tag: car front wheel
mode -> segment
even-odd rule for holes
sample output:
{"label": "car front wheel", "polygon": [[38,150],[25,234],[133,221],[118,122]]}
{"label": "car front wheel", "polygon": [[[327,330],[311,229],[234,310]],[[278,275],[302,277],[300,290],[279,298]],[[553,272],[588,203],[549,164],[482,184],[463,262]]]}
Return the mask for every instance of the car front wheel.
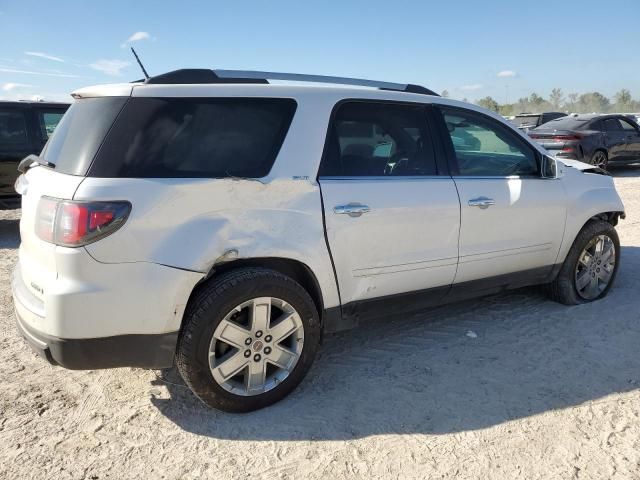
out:
{"label": "car front wheel", "polygon": [[616,230],[610,223],[600,220],[595,220],[588,223],[580,232],[576,238],[565,260],[557,277],[550,286],[551,295],[553,299],[563,304],[572,305],[590,302],[604,297],[610,289],[614,281],[619,266],[620,254],[620,244]]}
{"label": "car front wheel", "polygon": [[204,285],[191,300],[185,316],[185,322],[178,346],[177,365],[183,379],[200,400],[211,407],[230,412],[246,412],[265,407],[283,398],[297,386],[310,368],[319,345],[320,333],[319,317],[313,301],[304,288],[292,279],[275,271],[261,268],[243,268],[226,273]]}

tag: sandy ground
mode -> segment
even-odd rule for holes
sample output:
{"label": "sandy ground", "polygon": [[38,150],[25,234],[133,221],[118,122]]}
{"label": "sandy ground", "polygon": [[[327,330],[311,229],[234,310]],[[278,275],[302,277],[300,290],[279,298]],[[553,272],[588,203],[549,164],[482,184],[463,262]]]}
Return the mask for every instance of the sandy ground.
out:
{"label": "sandy ground", "polygon": [[622,264],[615,287],[606,299],[586,306],[566,307],[550,302],[535,288],[440,308],[412,318],[390,319],[327,339],[307,379],[289,398],[270,408],[248,415],[230,415],[206,409],[186,390],[175,371],[128,369],[77,372],[51,367],[30,352],[14,328],[9,286],[10,272],[15,263],[18,240],[17,212],[2,212],[0,219],[0,475],[1,479],[246,478],[369,478],[640,479],[640,230],[640,167],[615,169],[616,182],[629,214],[619,227],[622,244]]}

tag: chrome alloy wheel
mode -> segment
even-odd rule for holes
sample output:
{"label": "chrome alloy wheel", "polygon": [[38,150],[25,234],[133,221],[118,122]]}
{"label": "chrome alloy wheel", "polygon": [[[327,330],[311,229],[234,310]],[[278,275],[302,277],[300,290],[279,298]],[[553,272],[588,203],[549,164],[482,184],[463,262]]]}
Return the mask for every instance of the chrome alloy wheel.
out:
{"label": "chrome alloy wheel", "polygon": [[304,328],[301,317],[291,305],[280,299],[269,297],[262,297],[249,300],[237,306],[225,316],[215,329],[209,348],[209,366],[214,379],[222,388],[236,395],[249,396],[261,394],[271,390],[286,379],[296,366],[302,352],[304,341]]}
{"label": "chrome alloy wheel", "polygon": [[604,168],[606,168],[607,164],[607,156],[604,152],[599,150],[593,155],[591,164],[597,167]]}
{"label": "chrome alloy wheel", "polygon": [[592,300],[598,297],[607,287],[615,270],[616,254],[615,245],[612,239],[606,235],[598,235],[588,243],[579,256],[575,271],[575,285],[578,293],[584,300]]}

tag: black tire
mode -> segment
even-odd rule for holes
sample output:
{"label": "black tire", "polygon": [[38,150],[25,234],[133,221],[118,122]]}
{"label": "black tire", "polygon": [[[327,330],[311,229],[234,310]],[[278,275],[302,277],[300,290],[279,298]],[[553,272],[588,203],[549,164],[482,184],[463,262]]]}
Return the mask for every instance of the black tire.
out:
{"label": "black tire", "polygon": [[[208,406],[227,412],[237,413],[253,411],[273,404],[289,394],[302,380],[311,366],[320,343],[321,333],[319,315],[312,299],[303,287],[291,278],[273,270],[262,268],[242,268],[225,273],[213,278],[198,288],[190,300],[185,313],[182,330],[178,342],[176,359],[177,367],[183,379],[196,396]],[[218,384],[214,379],[209,366],[208,355],[210,341],[216,327],[230,311],[243,302],[254,298],[267,296],[278,298],[285,301],[295,308],[302,320],[304,331],[304,343],[298,362],[285,380],[272,389],[258,395],[244,396],[231,393]]]}
{"label": "black tire", "polygon": [[[614,226],[607,222],[602,220],[592,220],[584,226],[577,236],[563,264],[557,277],[549,286],[550,295],[553,300],[566,305],[576,305],[586,303],[597,300],[607,295],[614,282],[620,262],[620,247],[619,238]],[[596,298],[590,299],[583,298],[578,292],[576,285],[576,269],[579,258],[583,250],[592,239],[597,236],[603,234],[607,236],[613,241],[615,248],[615,261],[613,273],[605,289]]]}
{"label": "black tire", "polygon": [[605,150],[599,149],[593,153],[589,163],[593,165],[600,163],[599,167],[605,170],[608,168],[608,154]]}

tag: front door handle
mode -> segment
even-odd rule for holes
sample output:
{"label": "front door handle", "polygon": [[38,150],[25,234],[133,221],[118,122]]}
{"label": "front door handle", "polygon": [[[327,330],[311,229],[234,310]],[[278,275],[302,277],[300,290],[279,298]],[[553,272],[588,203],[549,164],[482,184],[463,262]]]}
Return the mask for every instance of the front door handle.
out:
{"label": "front door handle", "polygon": [[357,203],[351,203],[344,205],[339,205],[334,207],[333,210],[335,214],[346,214],[352,217],[358,217],[365,213],[369,212],[370,208],[366,205],[361,204]]}
{"label": "front door handle", "polygon": [[484,197],[479,197],[468,201],[468,205],[471,206],[478,207],[482,209],[486,209],[490,206],[495,205],[495,200],[482,196]]}

